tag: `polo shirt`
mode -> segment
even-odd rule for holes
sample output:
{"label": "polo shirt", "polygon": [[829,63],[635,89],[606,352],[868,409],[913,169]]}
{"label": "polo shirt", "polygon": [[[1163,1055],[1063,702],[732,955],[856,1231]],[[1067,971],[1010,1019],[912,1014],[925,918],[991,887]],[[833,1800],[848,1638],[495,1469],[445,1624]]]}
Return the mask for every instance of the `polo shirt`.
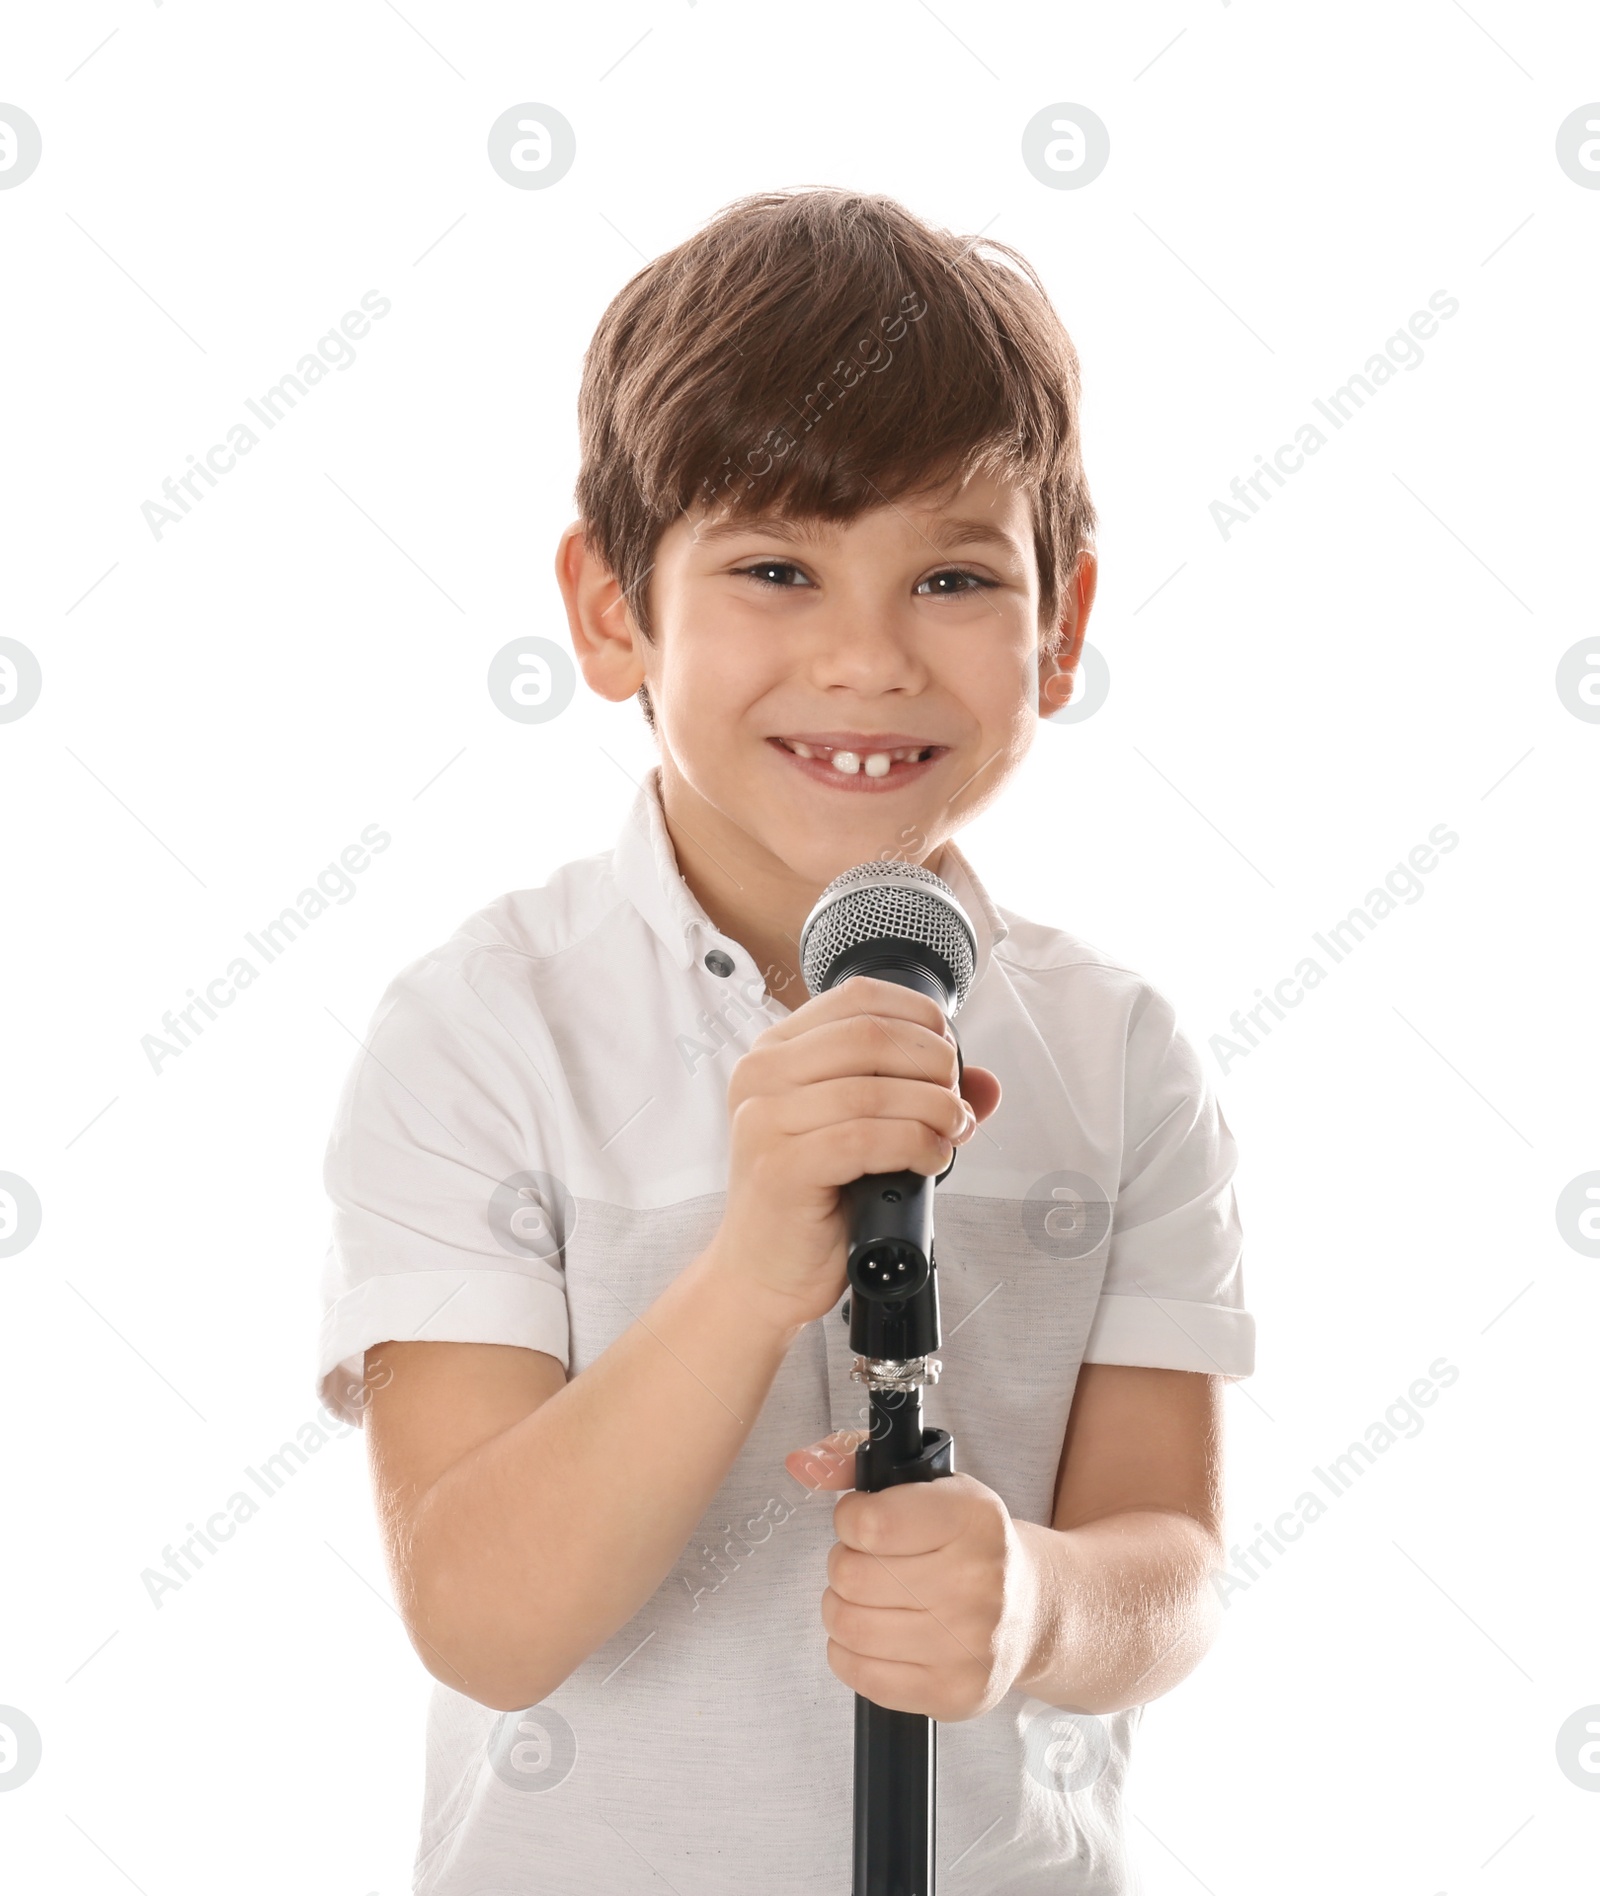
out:
{"label": "polo shirt", "polygon": [[[715,927],[678,872],[653,767],[611,849],[559,867],[543,886],[506,893],[394,977],[344,1084],[324,1163],[333,1212],[316,1383],[321,1400],[355,1424],[364,1350],[390,1338],[481,1342],[543,1350],[579,1376],[714,1238],[726,1198],[730,1072],[758,1034],[785,1015],[747,950]],[[868,1415],[840,1308],[799,1331],[737,1459],[671,1572],[635,1615],[538,1706],[502,1714],[436,1682],[430,1699],[415,1891],[430,1896],[676,1891],[697,1896],[843,1896],[850,1886],[853,1693],[828,1670],[820,1611],[835,1496],[804,1491],[783,1466],[785,1454]],[[1243,1307],[1233,1137],[1172,1007],[1146,980],[1082,939],[996,907],[954,843],[940,867],[978,934],[974,983],[955,1023],[965,1057],[997,1073],[1004,1096],[935,1193],[935,1251],[943,1334],[941,1379],[924,1391],[924,1422],[953,1432],[956,1466],[1000,1494],[1014,1518],[1047,1524],[1079,1364],[1146,1365],[1240,1377],[1253,1369],[1253,1320]],[[1105,1717],[1063,1712],[1015,1689],[985,1716],[938,1726],[937,1867],[940,1896],[1129,1891],[1121,1806],[1136,1709]]]}

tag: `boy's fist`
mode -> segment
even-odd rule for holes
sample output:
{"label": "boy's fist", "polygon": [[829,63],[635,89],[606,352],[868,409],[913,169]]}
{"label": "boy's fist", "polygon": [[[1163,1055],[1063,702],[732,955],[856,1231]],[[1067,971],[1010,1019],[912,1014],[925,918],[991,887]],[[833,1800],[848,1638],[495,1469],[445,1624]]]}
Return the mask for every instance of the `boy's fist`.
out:
{"label": "boy's fist", "polygon": [[956,1041],[937,1004],[923,994],[872,977],[856,976],[805,1003],[762,1033],[735,1066],[729,1088],[730,1161],[726,1213],[710,1249],[716,1261],[761,1297],[781,1325],[796,1328],[827,1313],[843,1295],[848,1237],[838,1189],[862,1175],[908,1170],[936,1176],[1000,1101],[1000,1084],[992,1071],[966,1064],[958,1085]]}
{"label": "boy's fist", "polygon": [[[988,1712],[1033,1664],[1042,1627],[1043,1583],[1026,1530],[1020,1532],[1001,1497],[969,1475],[957,1475],[928,1482],[914,1482],[875,1493],[845,1492],[834,1511],[836,1542],[828,1554],[828,1585],[820,1603],[830,1669],[841,1682],[884,1707],[956,1722]],[[854,1451],[866,1430],[839,1431],[787,1456],[788,1471],[809,1490],[841,1491],[854,1489]]]}

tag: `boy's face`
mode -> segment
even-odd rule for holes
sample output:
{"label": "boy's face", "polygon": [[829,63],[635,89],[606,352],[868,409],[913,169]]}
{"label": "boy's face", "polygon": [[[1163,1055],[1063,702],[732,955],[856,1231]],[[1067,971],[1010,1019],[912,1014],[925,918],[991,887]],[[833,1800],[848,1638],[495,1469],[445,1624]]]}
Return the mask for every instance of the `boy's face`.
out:
{"label": "boy's face", "polygon": [[922,862],[996,796],[1030,747],[1040,717],[1067,702],[1095,584],[1095,560],[1086,554],[1068,591],[1061,648],[1054,662],[1040,660],[1038,583],[1028,495],[986,476],[937,497],[899,501],[844,523],[720,524],[704,515],[679,520],[663,535],[649,581],[655,639],[645,642],[620,603],[609,609],[597,589],[585,614],[573,610],[598,577],[563,545],[558,565],[586,678],[605,695],[621,698],[647,683],[661,751],[667,815],[727,841],[739,835],[775,861],[760,866],[818,889],[844,868],[872,858]]}

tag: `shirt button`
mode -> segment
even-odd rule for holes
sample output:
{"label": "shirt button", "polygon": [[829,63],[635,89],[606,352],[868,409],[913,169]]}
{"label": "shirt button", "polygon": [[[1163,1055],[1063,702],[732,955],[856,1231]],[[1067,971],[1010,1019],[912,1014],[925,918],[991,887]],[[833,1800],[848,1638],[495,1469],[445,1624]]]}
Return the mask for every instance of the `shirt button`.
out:
{"label": "shirt button", "polygon": [[724,978],[730,976],[734,970],[734,962],[727,953],[719,949],[713,949],[704,956],[704,964],[713,974]]}

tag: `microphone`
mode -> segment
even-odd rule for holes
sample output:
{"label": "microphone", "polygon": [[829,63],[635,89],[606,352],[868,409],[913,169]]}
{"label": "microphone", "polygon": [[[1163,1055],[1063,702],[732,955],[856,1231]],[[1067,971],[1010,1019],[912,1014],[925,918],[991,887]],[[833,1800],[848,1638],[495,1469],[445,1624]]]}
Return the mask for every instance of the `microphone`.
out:
{"label": "microphone", "polygon": [[[802,927],[799,941],[801,972],[809,991],[815,996],[860,973],[928,994],[950,1021],[968,996],[975,968],[977,935],[950,885],[925,867],[895,862],[867,862],[845,871],[825,887]],[[955,1156],[937,1179],[912,1171],[864,1176],[841,1189],[849,1227],[847,1266],[852,1292],[851,1341],[865,1357],[901,1361],[928,1356],[938,1345],[937,1299],[921,1296],[933,1273],[933,1188],[953,1167]]]}
{"label": "microphone", "polygon": [[[847,1210],[850,1343],[858,1358],[851,1375],[869,1389],[870,1431],[856,1449],[855,1488],[864,1493],[953,1475],[955,1446],[950,1431],[922,1425],[922,1390],[938,1380],[939,1310],[933,1251],[933,1187],[939,1180],[908,1170],[861,1177],[840,1189]],[[951,1021],[966,1000],[976,966],[976,932],[951,888],[921,866],[872,862],[848,870],[825,888],[800,931],[800,963],[806,985],[814,996],[860,973],[928,994]],[[933,1718],[883,1707],[858,1693],[855,1697],[852,1896],[932,1896],[935,1869],[937,1734]]]}

